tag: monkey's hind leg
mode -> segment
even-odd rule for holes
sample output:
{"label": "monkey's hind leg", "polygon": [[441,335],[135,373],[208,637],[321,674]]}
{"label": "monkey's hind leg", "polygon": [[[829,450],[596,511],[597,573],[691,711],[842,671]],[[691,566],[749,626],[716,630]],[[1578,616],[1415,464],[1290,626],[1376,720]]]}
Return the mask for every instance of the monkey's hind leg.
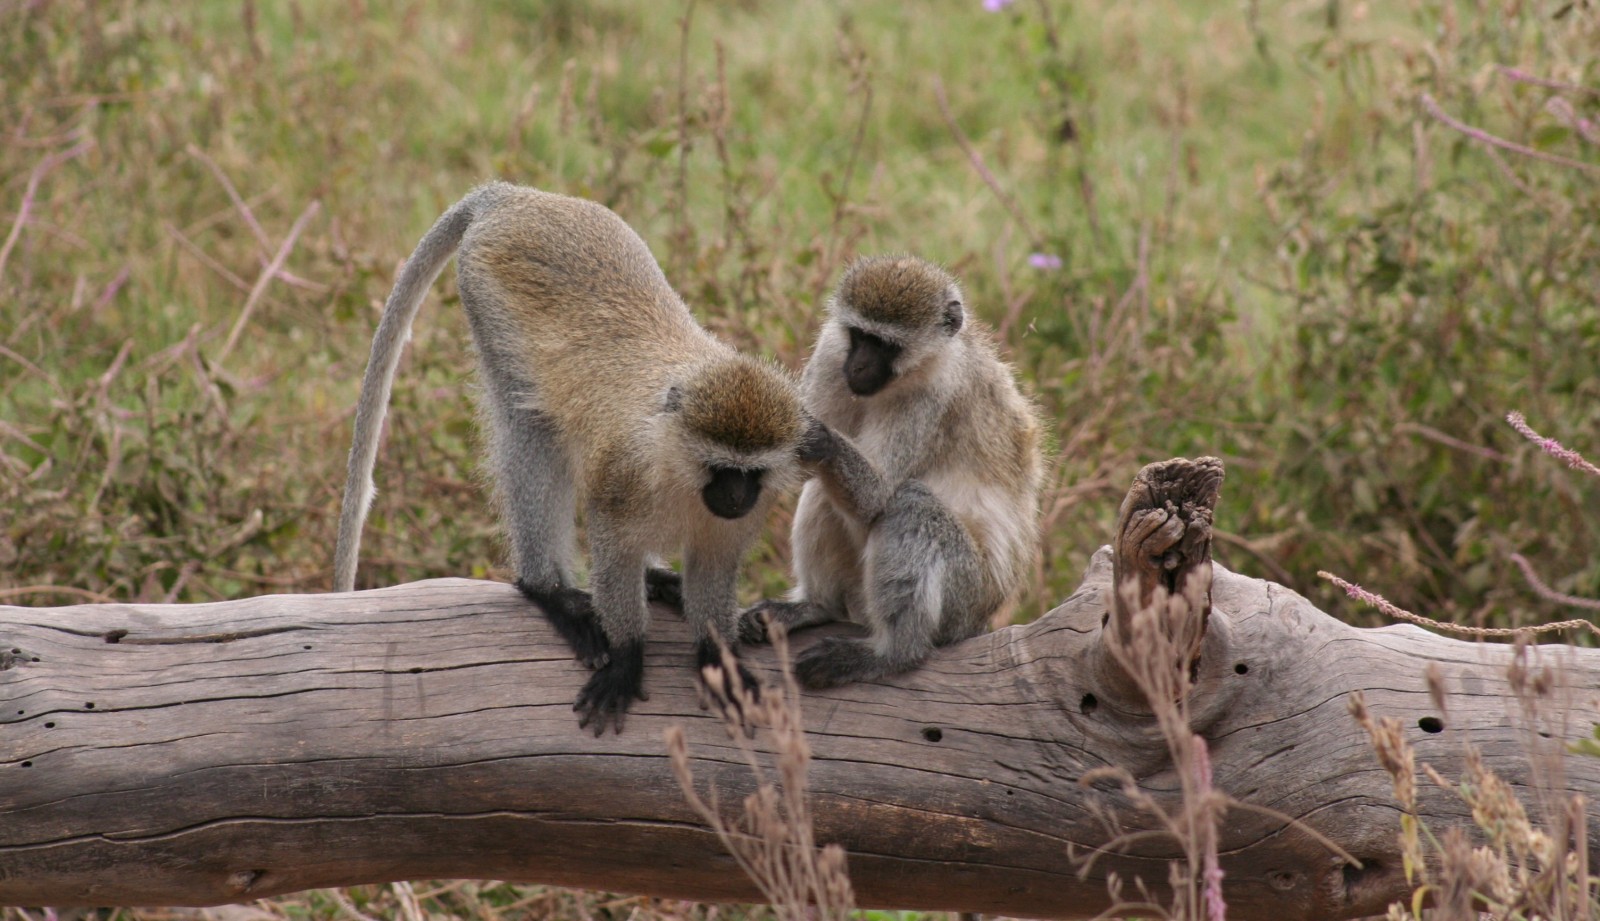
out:
{"label": "monkey's hind leg", "polygon": [[[964,527],[923,484],[912,479],[899,486],[869,535],[865,551],[867,600],[865,618],[873,633],[868,639],[828,637],[806,649],[796,660],[795,675],[807,688],[818,689],[894,675],[914,668],[928,657],[938,641],[953,634],[944,619],[963,616],[962,608],[976,600],[981,578],[977,551]],[[962,638],[980,631],[981,627],[968,631],[957,631]]]}
{"label": "monkey's hind leg", "polygon": [[480,361],[485,382],[484,413],[496,488],[517,574],[515,585],[523,595],[542,609],[547,619],[573,650],[577,660],[592,669],[606,663],[610,648],[594,614],[588,594],[571,585],[570,571],[576,550],[576,492],[569,460],[551,420],[544,413],[517,404],[531,393],[532,387],[503,370],[504,362],[485,350]]}

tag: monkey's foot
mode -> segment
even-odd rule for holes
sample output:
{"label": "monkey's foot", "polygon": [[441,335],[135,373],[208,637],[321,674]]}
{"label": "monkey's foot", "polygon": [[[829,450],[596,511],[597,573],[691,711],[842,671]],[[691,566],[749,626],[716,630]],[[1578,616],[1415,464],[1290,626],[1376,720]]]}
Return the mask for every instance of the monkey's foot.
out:
{"label": "monkey's foot", "polygon": [[592,728],[596,737],[603,735],[608,724],[614,725],[617,733],[621,734],[627,709],[635,699],[648,700],[648,694],[642,689],[643,657],[643,641],[635,640],[613,646],[609,659],[589,679],[577,697],[573,709],[580,714],[579,728]]}
{"label": "monkey's foot", "polygon": [[794,668],[795,675],[801,684],[808,689],[818,690],[883,676],[891,671],[886,662],[867,641],[842,637],[827,637],[808,648],[797,657]]}
{"label": "monkey's foot", "polygon": [[740,642],[756,644],[769,642],[770,625],[780,623],[787,631],[824,622],[830,619],[808,601],[779,601],[770,599],[759,601],[741,614],[738,629]]}
{"label": "monkey's foot", "polygon": [[760,644],[769,642],[768,627],[777,619],[774,609],[787,603],[767,600],[763,600],[754,605],[740,615],[738,630],[740,644]]}
{"label": "monkey's foot", "polygon": [[645,575],[646,585],[646,596],[648,601],[661,603],[682,609],[682,576],[674,570],[661,567],[647,567]]}
{"label": "monkey's foot", "polygon": [[714,705],[724,720],[743,729],[746,735],[754,735],[754,727],[750,711],[761,701],[761,683],[730,651],[728,658],[732,659],[733,671],[727,669],[720,644],[710,638],[697,641],[695,651],[702,710]]}
{"label": "monkey's foot", "polygon": [[576,588],[560,587],[547,589],[534,586],[519,578],[514,584],[522,594],[541,608],[552,625],[573,650],[576,659],[586,667],[593,669],[606,665],[610,652],[610,645],[593,610],[591,595]]}

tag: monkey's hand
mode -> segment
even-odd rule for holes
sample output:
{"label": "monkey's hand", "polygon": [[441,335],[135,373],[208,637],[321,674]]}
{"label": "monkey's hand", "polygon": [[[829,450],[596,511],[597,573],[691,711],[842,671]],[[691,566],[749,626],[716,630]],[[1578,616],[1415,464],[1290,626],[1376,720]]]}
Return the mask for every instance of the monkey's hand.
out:
{"label": "monkey's hand", "polygon": [[[704,639],[696,643],[696,659],[702,710],[714,705],[728,725],[741,727],[747,736],[753,736],[755,727],[751,721],[752,711],[761,701],[761,686],[759,680],[729,651],[725,660],[721,646],[714,640]],[[731,672],[727,666],[730,661],[733,667]]]}
{"label": "monkey's hand", "polygon": [[576,659],[586,667],[593,669],[605,666],[609,657],[610,645],[592,608],[592,599],[589,593],[573,588],[562,587],[550,589],[537,588],[519,578],[515,584],[522,594],[541,608],[552,625],[573,650]]}
{"label": "monkey's hand", "polygon": [[800,683],[808,689],[818,690],[875,678],[887,673],[886,664],[869,643],[863,640],[843,637],[826,637],[803,651],[795,661],[794,672]]}
{"label": "monkey's hand", "polygon": [[836,456],[838,449],[835,433],[824,423],[813,417],[808,417],[807,426],[796,451],[796,456],[804,465],[818,465]]}
{"label": "monkey's hand", "polygon": [[673,607],[682,608],[682,575],[675,571],[667,568],[651,566],[646,568],[646,596],[648,601],[666,604]]}
{"label": "monkey's hand", "polygon": [[596,737],[603,735],[608,724],[614,725],[617,733],[621,734],[627,709],[635,699],[648,700],[648,694],[642,689],[643,655],[643,641],[634,640],[612,647],[609,660],[591,676],[579,694],[573,708],[579,715],[579,728],[592,728]]}
{"label": "monkey's hand", "polygon": [[777,611],[785,602],[761,600],[740,615],[738,630],[740,644],[763,644],[769,642],[768,626],[777,618]]}

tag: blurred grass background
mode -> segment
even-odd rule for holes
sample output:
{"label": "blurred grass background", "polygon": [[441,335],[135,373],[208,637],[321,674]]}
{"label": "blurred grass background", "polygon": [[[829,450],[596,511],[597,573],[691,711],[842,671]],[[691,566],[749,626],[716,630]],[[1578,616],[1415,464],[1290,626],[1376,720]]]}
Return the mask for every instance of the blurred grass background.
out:
{"label": "blurred grass background", "polygon": [[[0,603],[57,604],[99,598],[189,601],[326,589],[353,405],[379,308],[400,263],[435,217],[473,185],[494,176],[603,201],[639,230],[703,322],[736,344],[800,368],[831,284],[853,254],[910,250],[954,269],[1052,421],[1057,458],[1045,504],[1045,554],[1019,616],[1031,619],[1067,595],[1142,463],[1214,453],[1227,461],[1217,556],[1231,568],[1291,585],[1335,614],[1362,617],[1313,574],[1332,569],[1421,614],[1468,623],[1517,624],[1570,615],[1535,596],[1506,556],[1522,552],[1557,591],[1600,597],[1600,485],[1559,468],[1502,423],[1507,410],[1593,458],[1600,444],[1600,10],[1569,2],[1017,2],[991,12],[980,2],[619,2],[194,3],[0,2]],[[445,575],[507,575],[476,456],[469,344],[448,271],[421,316],[397,384],[362,555],[363,586]],[[746,573],[747,599],[785,587],[786,511]],[[1463,126],[1534,152],[1488,146]]]}

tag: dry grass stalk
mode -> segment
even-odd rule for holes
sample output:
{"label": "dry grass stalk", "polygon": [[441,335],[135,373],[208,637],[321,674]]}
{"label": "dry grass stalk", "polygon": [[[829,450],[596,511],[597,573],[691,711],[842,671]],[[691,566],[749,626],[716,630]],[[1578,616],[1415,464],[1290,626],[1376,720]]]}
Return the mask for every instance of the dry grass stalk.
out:
{"label": "dry grass stalk", "polygon": [[1222,921],[1227,913],[1221,886],[1223,875],[1218,858],[1218,823],[1237,802],[1214,786],[1208,749],[1203,738],[1191,731],[1189,699],[1194,686],[1188,662],[1203,633],[1203,620],[1194,614],[1208,604],[1211,570],[1206,565],[1185,581],[1179,594],[1171,595],[1159,586],[1148,604],[1140,605],[1137,584],[1122,586],[1123,601],[1133,613],[1130,631],[1124,642],[1107,644],[1118,664],[1128,673],[1148,701],[1181,783],[1181,808],[1174,815],[1141,789],[1128,772],[1120,768],[1103,768],[1087,772],[1079,782],[1087,785],[1106,778],[1119,781],[1123,795],[1140,810],[1158,819],[1158,831],[1117,834],[1079,868],[1086,875],[1098,853],[1113,852],[1154,834],[1168,836],[1183,846],[1184,858],[1169,865],[1170,905],[1163,906],[1153,900],[1141,880],[1136,882],[1143,898],[1138,905],[1122,900],[1119,880],[1113,875],[1107,878],[1114,904],[1105,916],[1137,910],[1184,921]]}
{"label": "dry grass stalk", "polygon": [[[1121,588],[1123,602],[1133,613],[1124,643],[1110,642],[1106,646],[1149,704],[1180,781],[1181,807],[1174,813],[1141,788],[1129,772],[1117,766],[1088,771],[1079,781],[1086,786],[1105,779],[1117,782],[1123,796],[1139,810],[1157,819],[1157,828],[1147,831],[1114,833],[1108,842],[1080,861],[1080,873],[1087,875],[1097,857],[1154,837],[1167,837],[1182,846],[1184,858],[1169,863],[1170,904],[1161,904],[1142,879],[1134,879],[1139,901],[1123,898],[1124,882],[1115,873],[1107,874],[1107,886],[1113,905],[1098,917],[1123,917],[1133,913],[1177,921],[1224,921],[1227,909],[1222,889],[1219,830],[1228,811],[1236,809],[1260,813],[1298,827],[1351,865],[1360,866],[1355,858],[1316,831],[1273,809],[1239,801],[1215,786],[1209,750],[1204,738],[1192,731],[1190,701],[1195,685],[1190,661],[1203,640],[1205,620],[1198,615],[1208,607],[1212,571],[1209,565],[1196,569],[1173,595],[1157,585],[1147,603],[1140,604],[1137,585],[1131,582]],[[1114,818],[1106,814],[1107,828],[1117,829]]]}
{"label": "dry grass stalk", "polygon": [[1445,113],[1429,93],[1424,92],[1419,97],[1419,102],[1430,115],[1447,126],[1484,145],[1509,151],[1533,159],[1586,172],[1600,176],[1600,167],[1579,160],[1547,153],[1526,145],[1512,142],[1467,124]]}
{"label": "dry grass stalk", "polygon": [[[775,625],[770,633],[781,670],[779,685],[761,691],[743,685],[726,651],[722,673],[708,668],[707,680],[721,680],[722,674],[733,675],[733,697],[739,706],[723,712],[727,727],[754,779],[755,791],[744,798],[739,816],[727,817],[713,788],[702,798],[694,781],[685,734],[679,725],[664,732],[674,771],[690,806],[703,818],[768,901],[779,921],[845,921],[854,910],[854,897],[847,871],[845,850],[836,843],[818,847],[806,798],[810,749],[806,740],[798,687],[792,674],[786,636],[781,627]],[[743,725],[764,727],[771,740],[771,768]]]}
{"label": "dry grass stalk", "polygon": [[1600,628],[1588,620],[1574,619],[1544,624],[1509,628],[1488,628],[1450,623],[1419,615],[1398,607],[1379,595],[1325,571],[1319,571],[1318,576],[1331,582],[1346,592],[1350,597],[1373,606],[1386,615],[1392,618],[1462,636],[1477,638],[1518,638],[1571,629],[1585,629],[1600,637]]}
{"label": "dry grass stalk", "polygon": [[[1417,820],[1416,758],[1398,719],[1372,716],[1359,692],[1351,698],[1350,711],[1368,735],[1380,763],[1393,782],[1397,801],[1405,812],[1401,819],[1400,843],[1408,882],[1416,886],[1409,906],[1397,902],[1389,907],[1390,921],[1416,921],[1424,916],[1423,904],[1433,904],[1425,916],[1436,921],[1477,921],[1482,918],[1570,921],[1600,918],[1600,879],[1590,874],[1584,798],[1565,792],[1560,733],[1538,733],[1540,701],[1550,701],[1561,685],[1557,669],[1529,665],[1530,646],[1521,641],[1507,675],[1519,703],[1520,719],[1529,730],[1528,753],[1542,821],[1535,823],[1509,783],[1488,769],[1477,749],[1466,746],[1464,778],[1454,784],[1426,763],[1420,768],[1440,788],[1457,794],[1471,810],[1478,846],[1466,827],[1454,826],[1437,835]],[[1539,739],[1554,735],[1554,744]]]}
{"label": "dry grass stalk", "polygon": [[1507,414],[1506,421],[1520,434],[1540,447],[1542,451],[1558,459],[1572,468],[1600,478],[1600,468],[1591,463],[1580,453],[1566,447],[1554,438],[1546,438],[1527,425],[1525,418],[1520,412],[1512,411]]}

